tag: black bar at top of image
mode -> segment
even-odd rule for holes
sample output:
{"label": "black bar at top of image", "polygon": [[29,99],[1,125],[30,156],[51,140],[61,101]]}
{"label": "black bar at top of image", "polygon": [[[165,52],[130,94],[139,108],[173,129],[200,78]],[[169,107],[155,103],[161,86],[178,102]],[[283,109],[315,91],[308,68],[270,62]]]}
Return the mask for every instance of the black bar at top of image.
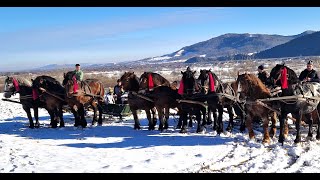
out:
{"label": "black bar at top of image", "polygon": [[99,7],[103,6],[108,7],[211,7],[273,7],[314,7],[319,6],[316,1],[312,0],[250,0],[2,0],[0,2],[0,6],[5,7],[68,7]]}

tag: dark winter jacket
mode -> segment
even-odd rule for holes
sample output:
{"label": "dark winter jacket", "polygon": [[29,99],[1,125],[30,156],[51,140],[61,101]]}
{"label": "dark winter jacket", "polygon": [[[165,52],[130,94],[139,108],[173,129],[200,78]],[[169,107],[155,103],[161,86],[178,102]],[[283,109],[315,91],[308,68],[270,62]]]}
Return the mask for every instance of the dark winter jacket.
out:
{"label": "dark winter jacket", "polygon": [[314,69],[310,71],[309,72],[306,68],[304,71],[302,71],[299,77],[299,80],[302,81],[306,78],[309,77],[307,78],[311,78],[310,82],[320,82],[320,80],[318,76],[318,74]]}

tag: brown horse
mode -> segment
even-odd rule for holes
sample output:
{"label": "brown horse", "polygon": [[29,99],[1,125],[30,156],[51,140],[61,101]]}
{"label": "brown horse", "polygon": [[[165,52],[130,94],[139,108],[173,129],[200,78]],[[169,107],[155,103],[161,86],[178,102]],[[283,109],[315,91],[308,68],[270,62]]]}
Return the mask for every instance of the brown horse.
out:
{"label": "brown horse", "polygon": [[151,98],[154,102],[156,109],[157,109],[160,122],[159,129],[161,131],[168,128],[169,124],[168,126],[169,112],[170,108],[178,108],[179,110],[179,105],[176,100],[181,98],[177,92],[177,90],[173,90],[170,86],[170,84],[168,80],[167,80],[159,74],[156,73],[146,72],[141,75],[140,80],[140,84],[139,82],[140,89],[145,90],[145,95]]}
{"label": "brown horse", "polygon": [[[252,120],[254,116],[262,117],[263,123],[264,134],[263,143],[270,143],[270,136],[273,137],[276,133],[276,125],[275,127],[277,117],[276,113],[256,102],[257,99],[261,99],[270,98],[271,96],[269,89],[263,84],[259,78],[252,74],[248,74],[244,74],[238,75],[237,81],[238,85],[237,91],[239,100],[240,101],[246,100],[245,104],[246,114],[245,123],[249,133],[249,138],[252,139],[254,138],[254,134],[252,124]],[[268,117],[272,117],[271,118],[272,125],[269,133],[268,129],[269,121]],[[284,134],[287,135],[288,133],[288,127],[286,126]],[[272,107],[272,102],[266,103],[266,105]]]}
{"label": "brown horse", "polygon": [[160,74],[149,72],[145,72],[140,76],[139,83],[140,89],[144,90],[153,91],[155,87],[156,88],[162,86],[166,86],[170,87],[170,82],[162,76]]}
{"label": "brown horse", "polygon": [[[121,76],[120,80],[123,87],[125,91],[129,91],[128,98],[128,102],[135,121],[134,128],[135,129],[141,129],[139,120],[138,119],[137,110],[141,109],[145,110],[149,124],[148,130],[154,130],[155,128],[156,123],[155,112],[156,111],[155,106],[153,100],[148,100],[140,97],[135,93],[138,93],[139,89],[139,81],[138,77],[133,73],[135,72],[126,72]],[[152,119],[151,116],[151,112],[152,114]]]}
{"label": "brown horse", "polygon": [[63,112],[62,106],[66,104],[65,100],[64,102],[65,96],[65,90],[61,83],[59,82],[55,79],[51,77],[42,75],[44,76],[39,76],[32,80],[33,84],[33,86],[32,84],[33,90],[37,91],[40,96],[40,101],[44,102],[46,104],[46,108],[48,111],[51,117],[51,122],[50,124],[52,128],[56,128],[58,123],[60,122],[60,127],[64,127]]}
{"label": "brown horse", "polygon": [[98,125],[102,125],[102,104],[104,100],[104,89],[103,85],[99,80],[95,79],[87,79],[83,81],[79,82],[75,79],[75,72],[71,71],[64,75],[63,84],[66,90],[66,101],[70,107],[72,111],[75,116],[75,126],[81,125],[82,127],[86,127],[87,123],[85,117],[85,107],[90,106],[94,109],[94,114],[93,118],[92,125],[95,125],[97,121],[97,109],[99,110],[99,114]]}

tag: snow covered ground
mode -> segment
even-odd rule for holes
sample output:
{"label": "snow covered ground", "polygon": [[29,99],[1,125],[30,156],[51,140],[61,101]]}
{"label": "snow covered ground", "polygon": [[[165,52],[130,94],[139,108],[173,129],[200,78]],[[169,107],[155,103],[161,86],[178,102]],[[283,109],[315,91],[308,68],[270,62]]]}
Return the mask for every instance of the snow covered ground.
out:
{"label": "snow covered ground", "polygon": [[[49,116],[45,110],[40,109],[40,122],[42,126],[38,129],[29,129],[26,115],[20,104],[16,104],[0,100],[0,173],[13,172],[41,173],[46,172],[60,173],[67,172],[145,172],[149,173],[158,172],[288,172],[320,172],[320,149],[318,141],[305,141],[307,128],[303,128],[303,142],[297,146],[293,142],[295,129],[290,129],[290,135],[283,147],[277,143],[277,138],[274,138],[272,143],[268,145],[261,144],[262,135],[260,126],[256,125],[256,141],[249,141],[247,133],[243,134],[239,133],[239,126],[235,126],[235,132],[231,134],[224,134],[217,136],[209,127],[205,134],[196,134],[194,128],[190,130],[188,134],[181,134],[174,128],[176,124],[175,118],[171,117],[169,122],[170,128],[167,132],[161,133],[157,131],[148,131],[146,118],[142,115],[141,120],[143,130],[133,130],[133,121],[131,116],[124,121],[105,121],[104,125],[99,127],[90,127],[83,129],[77,129],[73,127],[73,116],[65,113],[66,128],[49,129]],[[88,122],[92,121],[88,118]]]}

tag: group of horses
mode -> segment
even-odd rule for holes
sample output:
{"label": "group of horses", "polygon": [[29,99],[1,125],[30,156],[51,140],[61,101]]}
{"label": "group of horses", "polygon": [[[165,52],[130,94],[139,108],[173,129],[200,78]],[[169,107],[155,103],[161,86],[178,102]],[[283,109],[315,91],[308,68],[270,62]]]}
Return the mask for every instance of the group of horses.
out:
{"label": "group of horses", "polygon": [[[289,112],[296,120],[296,143],[301,142],[300,127],[303,114],[309,125],[308,137],[312,137],[312,128],[313,122],[312,113],[320,111],[318,106],[320,98],[320,84],[313,82],[300,82],[294,71],[283,64],[277,64],[270,72],[270,81],[274,84],[267,88],[255,74],[239,74],[234,82],[223,83],[212,70],[200,70],[200,74],[196,79],[195,72],[188,67],[186,71],[181,72],[182,76],[178,90],[171,86],[169,81],[159,74],[151,72],[145,72],[139,77],[133,72],[125,72],[120,79],[124,90],[128,92],[128,102],[134,118],[134,129],[141,129],[137,111],[145,110],[148,121],[148,130],[154,130],[157,123],[156,110],[158,114],[160,132],[168,128],[169,110],[173,108],[178,109],[179,121],[177,127],[181,133],[187,133],[188,127],[192,127],[192,120],[188,123],[188,119],[195,115],[197,122],[197,132],[203,132],[207,124],[213,123],[213,129],[219,134],[223,132],[223,116],[225,107],[229,115],[229,122],[226,130],[231,132],[234,127],[234,117],[233,108],[237,109],[240,120],[240,131],[243,132],[248,129],[250,139],[255,138],[252,124],[254,117],[262,118],[264,133],[263,142],[267,144],[276,133],[276,120],[280,119],[280,132],[278,142],[283,143],[288,133],[288,126],[286,120]],[[51,127],[56,128],[59,122],[60,127],[64,127],[62,106],[68,105],[75,117],[75,126],[86,127],[85,108],[91,106],[94,111],[92,124],[102,125],[102,106],[104,95],[104,87],[98,79],[88,79],[80,82],[76,80],[74,71],[64,74],[64,79],[62,84],[52,77],[46,76],[38,76],[31,82],[22,78],[6,77],[4,97],[9,98],[16,93],[20,93],[20,101],[30,121],[30,128],[39,127],[38,116],[38,108],[45,108],[51,116]],[[283,98],[263,103],[259,100],[275,97],[291,97],[301,95],[314,98],[294,98],[289,99]],[[316,139],[320,140],[320,120],[318,124]],[[30,108],[34,108],[35,125],[30,112]],[[275,96],[272,92],[275,87],[281,90]],[[269,118],[271,122],[271,128],[269,133]],[[97,121],[97,110],[99,110],[99,118]]]}

